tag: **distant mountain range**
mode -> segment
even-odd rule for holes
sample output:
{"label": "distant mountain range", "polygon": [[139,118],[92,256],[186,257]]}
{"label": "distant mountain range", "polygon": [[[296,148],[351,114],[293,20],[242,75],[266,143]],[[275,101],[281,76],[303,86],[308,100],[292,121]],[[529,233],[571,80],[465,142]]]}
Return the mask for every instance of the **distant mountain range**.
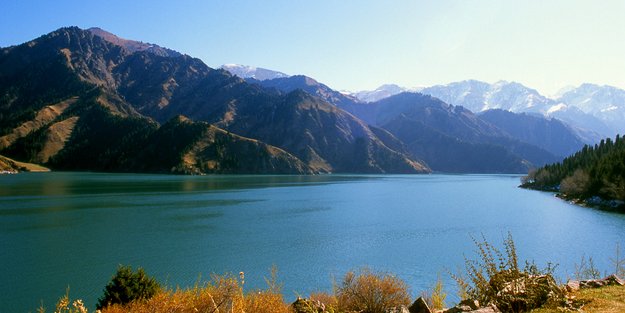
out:
{"label": "distant mountain range", "polygon": [[[351,102],[371,103],[405,92],[419,92],[436,97],[450,104],[463,106],[473,112],[477,113],[493,109],[499,109],[517,113],[528,113],[541,114],[548,118],[556,118],[568,124],[584,142],[594,144],[604,138],[612,136],[618,133],[625,133],[625,90],[610,86],[602,86],[591,84],[583,84],[578,87],[569,86],[561,91],[554,97],[546,97],[533,89],[516,82],[500,81],[493,84],[475,80],[468,80],[422,88],[407,88],[392,84],[383,85],[371,91],[347,92],[340,93],[349,98]],[[269,80],[288,77],[288,75],[273,71],[264,70],[284,76],[267,75],[261,79],[254,79],[263,81],[263,85],[274,85]],[[237,75],[247,78],[252,75]],[[237,69],[248,67],[237,65]],[[327,90],[332,89],[324,85]]]}
{"label": "distant mountain range", "polygon": [[501,81],[494,84],[490,84],[473,80],[459,82],[425,88],[422,92],[439,98],[451,104],[463,106],[474,112],[480,112],[491,109],[501,109],[519,113],[535,113],[557,118],[569,124],[586,143],[596,143],[601,139],[625,132],[625,91],[614,87],[583,84],[576,88],[571,88],[555,99],[548,98],[542,95],[535,90],[514,82]]}
{"label": "distant mountain range", "polygon": [[[54,169],[129,172],[202,173],[426,173],[430,171],[488,173],[523,173],[529,168],[561,160],[566,154],[577,150],[596,135],[592,130],[566,124],[543,116],[564,112],[573,120],[586,119],[587,124],[603,123],[597,112],[555,102],[520,84],[501,82],[493,85],[472,81],[426,88],[423,93],[440,93],[436,98],[389,85],[369,94],[349,94],[337,91],[309,77],[247,66],[225,65],[220,69],[211,69],[200,60],[157,45],[124,39],[98,28],[85,30],[68,26],[26,43],[0,49],[0,153],[19,161],[42,164]],[[605,103],[608,96],[596,91],[583,93],[598,103]],[[583,99],[564,92],[561,99]],[[601,112],[620,112],[606,104]],[[620,96],[613,90],[612,98]]]}
{"label": "distant mountain range", "polygon": [[[533,143],[524,142],[507,132],[484,120],[465,109],[451,106],[435,98],[422,96],[416,93],[401,93],[373,103],[364,103],[352,96],[337,91],[309,77],[297,75],[284,78],[262,80],[248,79],[248,82],[286,93],[301,90],[320,98],[351,113],[368,124],[390,132],[397,137],[408,152],[415,157],[424,161],[437,171],[454,172],[523,172],[533,164],[543,164],[556,161],[565,156],[561,147],[566,147],[566,152],[575,151],[583,146],[582,141],[566,141],[553,149],[540,147]],[[519,115],[515,122],[516,127],[520,129],[533,124],[524,120],[539,118]],[[561,132],[545,127],[541,130],[550,131],[554,134],[560,135],[564,134],[566,138],[577,138],[569,128]],[[542,118],[547,125],[549,120]],[[416,135],[420,136],[417,141]]]}

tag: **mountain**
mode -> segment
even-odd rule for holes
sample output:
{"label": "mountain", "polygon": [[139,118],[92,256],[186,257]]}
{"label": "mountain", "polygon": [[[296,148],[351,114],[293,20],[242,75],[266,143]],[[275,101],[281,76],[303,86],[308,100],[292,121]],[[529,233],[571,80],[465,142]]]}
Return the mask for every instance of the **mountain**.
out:
{"label": "mountain", "polygon": [[[283,92],[291,92],[299,89],[348,111],[369,124],[388,130],[406,144],[406,148],[414,157],[424,160],[436,170],[443,171],[466,172],[504,172],[508,171],[525,172],[530,164],[542,165],[547,162],[557,161],[559,156],[565,155],[556,149],[552,152],[516,137],[482,120],[470,112],[459,107],[455,109],[459,114],[448,116],[442,114],[434,118],[425,119],[427,129],[434,132],[421,130],[421,137],[417,140],[410,136],[406,136],[406,129],[421,127],[400,118],[394,121],[397,125],[391,125],[390,120],[408,112],[412,112],[412,119],[420,118],[427,115],[425,111],[410,111],[415,108],[414,103],[389,105],[374,103],[364,103],[335,90],[309,77],[298,75],[291,77],[260,81],[249,79],[247,80],[266,88],[271,88]],[[511,159],[505,166],[495,167],[488,167],[483,160],[490,157],[484,157],[485,151],[491,154],[490,158],[496,158]],[[473,150],[477,156],[471,163],[468,158],[451,161],[462,150],[466,156],[468,150]],[[436,149],[430,148],[435,137],[439,146],[446,144],[448,149]],[[583,145],[573,145],[573,149],[577,149]],[[469,121],[462,121],[461,117],[467,118]],[[493,161],[487,163],[490,165],[498,163]],[[468,129],[458,126],[459,125],[468,126]],[[457,150],[452,150],[451,146],[455,146]],[[403,125],[400,132],[398,125]],[[447,105],[439,101],[442,106]],[[379,102],[383,103],[387,98]]]}
{"label": "mountain", "polygon": [[265,80],[272,79],[289,77],[289,75],[280,72],[258,67],[254,67],[250,66],[235,64],[225,64],[220,67],[232,74],[245,79],[250,78],[262,81]]}
{"label": "mountain", "polygon": [[115,45],[124,47],[126,49],[131,52],[144,51],[152,53],[160,56],[173,57],[182,56],[179,52],[169,49],[161,47],[157,45],[143,42],[125,39],[119,37],[98,27],[94,27],[86,30],[93,34]]}
{"label": "mountain", "polygon": [[152,49],[130,49],[127,41],[117,41],[102,37],[99,33],[71,27],[63,28],[21,45],[2,49],[0,53],[0,119],[0,152],[20,160],[33,160],[50,165],[53,169],[200,173],[297,173],[354,171],[415,173],[429,171],[424,164],[386,146],[371,129],[353,116],[317,98],[309,99],[298,94],[285,94],[248,83],[224,70],[211,69],[198,59],[185,55],[159,53]]}
{"label": "mountain", "polygon": [[501,109],[516,112],[541,112],[546,110],[554,104],[554,101],[539,94],[536,90],[526,87],[521,84],[514,82],[500,81],[494,84],[489,84],[484,82],[473,80],[465,80],[467,81],[456,82],[445,85],[438,85],[426,88],[420,92],[431,95],[451,104],[462,106],[474,112],[479,112],[491,109]]}
{"label": "mountain", "polygon": [[545,116],[556,118],[568,124],[571,128],[582,141],[587,144],[593,144],[597,143],[602,139],[614,133],[614,131],[600,119],[588,113],[586,113],[574,106],[561,103],[553,106],[546,112]]}
{"label": "mountain", "polygon": [[[460,106],[453,106],[431,96],[417,93],[402,93],[374,103],[362,104],[367,114],[361,117],[370,124],[386,130],[405,143],[409,152],[428,163],[433,170],[447,172],[486,172],[495,173],[524,172],[532,165],[541,165],[559,160],[556,156],[536,146],[519,141],[495,126],[483,120],[468,110]],[[353,113],[357,115],[362,114],[364,110]]]}
{"label": "mountain", "polygon": [[366,102],[367,103],[371,102],[375,102],[394,95],[404,92],[415,92],[420,91],[420,88],[411,89],[399,86],[395,84],[385,84],[371,91],[361,91],[351,94],[356,98],[362,102]]}
{"label": "mountain", "polygon": [[504,131],[512,137],[541,148],[561,157],[567,156],[582,148],[584,144],[575,131],[566,124],[559,120],[554,118],[545,118],[543,115],[523,113],[515,113],[508,111],[497,109],[484,111],[479,114],[480,118]]}
{"label": "mountain", "polygon": [[351,96],[332,89],[326,85],[319,82],[312,78],[302,75],[296,75],[294,76],[264,80],[247,79],[248,82],[257,84],[266,88],[272,88],[282,92],[288,93],[298,89],[302,90],[312,95],[320,98],[327,102],[342,108],[346,109],[353,106],[359,102],[359,100]]}
{"label": "mountain", "polygon": [[[474,80],[468,80],[429,87],[422,90],[423,93],[432,95],[448,103],[463,106],[474,112],[480,112],[492,109],[502,109],[517,113],[538,113],[548,117],[554,117],[567,123],[585,143],[593,144],[606,137],[614,135],[624,120],[618,108],[625,106],[612,105],[612,103],[623,103],[617,89],[604,86],[604,91],[603,95],[597,91],[597,86],[587,84],[583,87],[563,90],[560,98],[554,100],[543,96],[535,90],[518,83],[502,81],[492,84]],[[597,102],[586,106],[600,108],[594,111],[589,109],[584,112],[582,103],[590,103],[592,94],[597,96],[591,101]],[[603,109],[605,113],[608,108],[615,110],[619,114],[601,113]],[[614,95],[614,97],[604,96],[606,94]]]}
{"label": "mountain", "polygon": [[570,90],[562,94],[557,100],[570,106],[576,107],[585,113],[590,114],[598,118],[609,126],[614,131],[622,134],[625,133],[625,90],[610,86],[601,86],[593,84],[583,84],[578,87]]}

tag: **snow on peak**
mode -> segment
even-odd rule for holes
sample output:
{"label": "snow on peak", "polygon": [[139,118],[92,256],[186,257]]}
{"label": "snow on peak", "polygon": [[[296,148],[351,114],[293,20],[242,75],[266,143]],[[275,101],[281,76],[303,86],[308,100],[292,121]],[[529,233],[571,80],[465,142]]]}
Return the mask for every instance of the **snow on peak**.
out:
{"label": "snow on peak", "polygon": [[394,84],[385,84],[380,86],[374,90],[367,90],[356,92],[351,95],[355,97],[359,100],[363,102],[375,102],[389,97],[403,92],[416,92],[422,89],[418,87],[414,88],[408,88],[404,87]]}
{"label": "snow on peak", "polygon": [[236,64],[225,64],[220,67],[234,75],[238,76],[245,79],[247,78],[251,78],[259,80],[268,80],[272,79],[289,77],[290,75],[280,72],[263,68],[244,65]]}

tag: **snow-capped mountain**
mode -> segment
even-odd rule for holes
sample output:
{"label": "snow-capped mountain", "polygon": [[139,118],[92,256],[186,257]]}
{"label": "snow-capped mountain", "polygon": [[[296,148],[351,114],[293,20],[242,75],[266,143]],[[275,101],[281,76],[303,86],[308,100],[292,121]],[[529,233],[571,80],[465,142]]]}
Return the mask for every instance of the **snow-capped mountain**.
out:
{"label": "snow-capped mountain", "polygon": [[545,116],[558,119],[568,124],[585,143],[592,144],[597,143],[602,139],[609,137],[613,137],[617,133],[603,121],[591,114],[584,112],[575,106],[558,103],[550,108],[546,113]]}
{"label": "snow-capped mountain", "polygon": [[558,101],[578,108],[585,113],[593,115],[604,122],[613,129],[621,134],[625,133],[625,90],[610,86],[602,86],[586,83],[563,94]]}
{"label": "snow-capped mountain", "polygon": [[361,91],[350,94],[355,97],[362,102],[375,102],[403,92],[418,92],[423,88],[408,88],[399,86],[395,84],[385,84],[371,91]]}
{"label": "snow-capped mountain", "polygon": [[[612,137],[618,133],[625,133],[625,90],[610,86],[602,86],[591,84],[583,84],[578,87],[567,86],[551,97],[543,96],[536,90],[516,82],[500,81],[492,84],[476,80],[466,80],[442,85],[437,85],[425,88],[407,88],[393,84],[386,84],[379,87],[374,90],[351,93],[341,92],[342,95],[354,99],[350,102],[373,103],[404,92],[420,92],[440,99],[447,103],[458,106],[462,106],[473,112],[477,113],[495,109],[507,110],[516,113],[532,113],[560,119],[570,125],[585,142],[593,143],[602,138]],[[267,81],[279,78],[286,78],[292,76],[276,71],[255,67],[233,64],[226,64],[221,67],[242,78]]]}
{"label": "snow-capped mountain", "polygon": [[420,92],[431,95],[453,105],[460,105],[474,112],[480,112],[492,109],[501,109],[513,112],[538,112],[543,113],[547,111],[551,106],[556,105],[554,101],[542,95],[537,91],[515,82],[501,81],[491,84],[484,82],[473,80],[465,80],[467,81],[456,82],[445,85],[438,85],[426,88]]}
{"label": "snow-capped mountain", "polygon": [[541,114],[547,117],[554,117],[563,121],[570,125],[585,142],[594,143],[604,137],[612,137],[617,133],[625,133],[625,91],[614,87],[584,84],[576,88],[567,87],[561,91],[561,96],[556,99],[545,97],[536,90],[515,82],[500,81],[494,84],[473,80],[468,80],[449,84],[433,86],[423,89],[422,93],[429,94],[453,105],[460,105],[474,112],[481,112],[492,109],[502,109],[517,113],[534,113]]}
{"label": "snow-capped mountain", "polygon": [[291,76],[281,72],[280,72],[263,68],[243,65],[235,64],[225,64],[221,66],[221,68],[228,71],[234,75],[238,76],[245,79],[248,78],[252,78],[260,81],[278,78],[283,78]]}

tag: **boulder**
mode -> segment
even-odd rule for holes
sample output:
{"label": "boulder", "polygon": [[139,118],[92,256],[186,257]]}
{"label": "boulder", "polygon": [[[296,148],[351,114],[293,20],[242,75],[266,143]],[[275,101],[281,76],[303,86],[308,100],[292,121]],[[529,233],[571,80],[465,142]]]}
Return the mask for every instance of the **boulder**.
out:
{"label": "boulder", "polygon": [[321,303],[320,301],[301,298],[298,297],[296,301],[291,304],[292,308],[295,313],[325,313],[326,309],[325,304]]}
{"label": "boulder", "polygon": [[417,298],[408,309],[410,313],[432,313],[431,309],[428,306],[425,300],[421,297]]}
{"label": "boulder", "polygon": [[568,292],[572,292],[576,291],[580,289],[580,281],[575,280],[571,280],[569,281],[568,281],[565,287]]}
{"label": "boulder", "polygon": [[[494,301],[498,308],[504,311],[526,311],[543,306],[545,303],[553,301],[557,302],[565,298],[565,294],[562,288],[560,288],[551,275],[530,275],[523,273],[519,273],[515,275],[511,272],[502,272],[500,277],[494,277],[491,281],[491,285],[497,292]],[[506,281],[505,279],[511,279]]]}
{"label": "boulder", "polygon": [[625,280],[621,278],[614,274],[611,275],[603,279],[605,280],[608,285],[614,285],[625,286]]}

